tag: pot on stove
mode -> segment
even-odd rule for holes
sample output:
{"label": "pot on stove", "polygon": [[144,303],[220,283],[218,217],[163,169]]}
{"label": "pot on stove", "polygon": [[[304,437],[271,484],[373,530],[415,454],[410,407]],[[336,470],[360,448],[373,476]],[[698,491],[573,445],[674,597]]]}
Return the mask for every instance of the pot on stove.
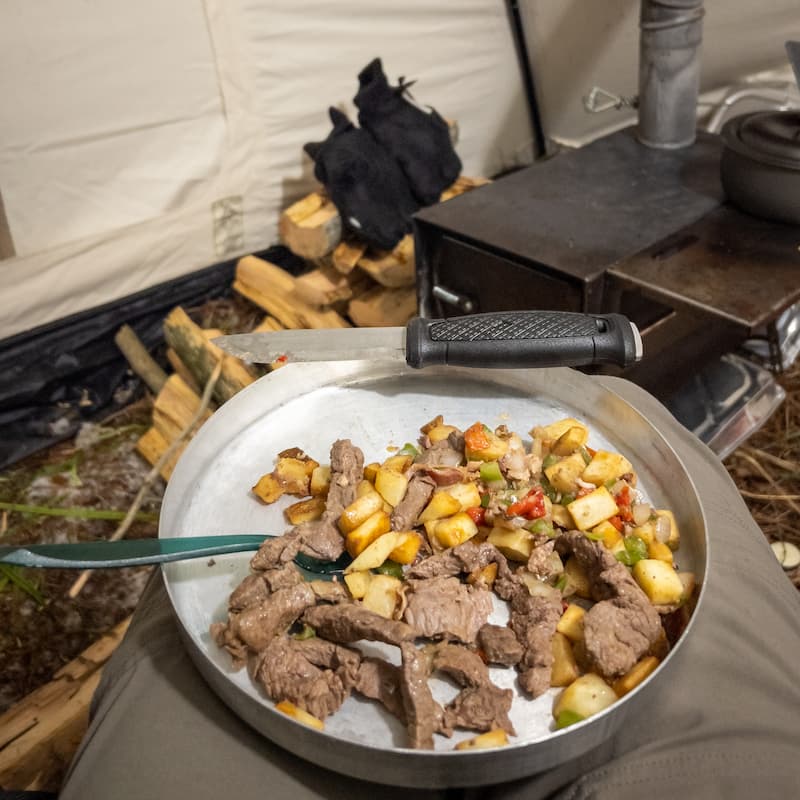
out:
{"label": "pot on stove", "polygon": [[721,161],[721,176],[723,187],[730,202],[744,212],[766,219],[792,224],[800,224],[800,111],[759,111],[737,116],[723,126],[721,133],[724,146]]}

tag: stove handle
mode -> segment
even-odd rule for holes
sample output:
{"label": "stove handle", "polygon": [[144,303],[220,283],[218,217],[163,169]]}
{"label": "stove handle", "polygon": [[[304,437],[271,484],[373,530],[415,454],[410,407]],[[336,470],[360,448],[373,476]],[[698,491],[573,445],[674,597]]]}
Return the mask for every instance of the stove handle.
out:
{"label": "stove handle", "polygon": [[443,303],[454,307],[465,314],[470,314],[477,311],[477,305],[473,299],[466,295],[455,292],[441,285],[435,284],[431,291],[433,296]]}

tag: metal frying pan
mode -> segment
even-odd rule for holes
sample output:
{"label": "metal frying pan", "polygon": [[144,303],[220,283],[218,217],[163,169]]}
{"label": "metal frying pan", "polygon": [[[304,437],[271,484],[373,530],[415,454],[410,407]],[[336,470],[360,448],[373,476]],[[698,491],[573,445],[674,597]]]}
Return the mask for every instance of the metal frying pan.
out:
{"label": "metal frying pan", "polygon": [[[633,462],[641,487],[656,507],[673,509],[681,529],[680,568],[694,571],[702,584],[706,566],[707,541],[703,514],[695,488],[676,454],[657,430],[631,406],[588,376],[565,368],[479,371],[450,367],[417,371],[399,363],[357,361],[288,365],[257,381],[219,409],[188,446],[170,480],[162,505],[161,535],[181,536],[285,529],[281,503],[263,507],[248,491],[258,477],[272,469],[277,452],[297,445],[324,464],[333,440],[346,436],[364,450],[367,461],[384,459],[389,445],[401,446],[416,437],[420,426],[441,412],[447,422],[464,427],[479,419],[490,426],[503,423],[524,434],[535,424],[546,424],[569,414],[589,424],[591,447],[619,450]],[[247,723],[284,748],[313,763],[351,776],[396,785],[430,788],[490,784],[534,774],[585,753],[609,737],[631,714],[646,713],[649,686],[667,676],[674,653],[692,631],[691,622],[671,654],[645,682],[603,713],[561,731],[552,731],[551,705],[556,689],[532,702],[517,691],[514,670],[493,669],[493,681],[516,692],[511,714],[518,735],[505,747],[488,750],[453,751],[457,738],[438,737],[433,752],[408,749],[404,728],[374,703],[353,697],[318,732],[281,714],[250,680],[245,670],[233,673],[228,656],[209,639],[209,624],[225,618],[228,595],[248,573],[248,554],[234,554],[206,561],[182,562],[163,566],[166,583],[190,656],[215,692]],[[443,700],[447,685],[433,685],[434,694]],[[702,592],[694,617],[702,611]]]}

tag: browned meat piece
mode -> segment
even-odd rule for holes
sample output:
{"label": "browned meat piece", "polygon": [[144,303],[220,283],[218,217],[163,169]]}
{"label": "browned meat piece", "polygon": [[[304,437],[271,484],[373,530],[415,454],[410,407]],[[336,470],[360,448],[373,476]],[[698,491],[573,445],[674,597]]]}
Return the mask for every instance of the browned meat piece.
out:
{"label": "browned meat piece", "polygon": [[391,515],[391,521],[392,529],[396,531],[405,531],[413,528],[419,515],[430,499],[435,487],[434,481],[424,474],[416,473],[410,479],[404,497],[394,509]]}
{"label": "browned meat piece", "polygon": [[489,663],[499,664],[507,666],[514,666],[522,659],[523,649],[515,634],[509,627],[490,624],[486,624],[478,631],[477,643]]}
{"label": "browned meat piece", "polygon": [[588,610],[584,618],[584,644],[579,654],[587,667],[610,679],[625,673],[664,636],[659,614],[635,581],[627,568],[617,560],[611,552],[600,543],[590,540],[575,530],[559,536],[559,547],[565,547],[573,552],[575,557],[587,572],[593,596],[598,602]]}
{"label": "browned meat piece", "polygon": [[250,670],[252,678],[262,685],[267,695],[275,701],[288,700],[322,720],[338,710],[348,695],[357,673],[360,656],[357,652],[331,643],[313,639],[297,641],[287,637],[275,637],[266,649],[251,659]]}
{"label": "browned meat piece", "polygon": [[442,576],[455,576],[461,574],[469,574],[492,563],[498,563],[498,579],[511,579],[511,573],[506,559],[497,548],[486,542],[477,544],[470,540],[458,546],[426,559],[418,564],[412,566],[406,573],[407,578],[430,578]]}
{"label": "browned meat piece", "polygon": [[443,709],[433,698],[428,683],[430,667],[428,657],[410,642],[401,644],[402,663],[401,674],[401,693],[407,724],[410,745],[414,748],[433,749],[433,733],[441,728],[443,717]]}
{"label": "browned meat piece", "polygon": [[408,641],[413,641],[417,634],[414,629],[404,622],[387,619],[359,605],[343,603],[335,605],[322,605],[307,609],[302,620],[314,629],[318,635],[335,642],[348,643],[363,640],[379,641],[396,645]]}
{"label": "browned meat piece", "polygon": [[247,576],[234,590],[229,597],[228,606],[229,611],[240,611],[250,606],[259,604],[269,596],[271,590],[263,578],[263,573],[255,573]]}
{"label": "browned meat piece", "polygon": [[228,622],[219,622],[213,623],[210,627],[210,634],[213,641],[220,647],[225,649],[231,656],[233,668],[237,670],[244,666],[246,662],[248,650],[245,644],[237,637],[232,633],[229,627],[230,621],[230,617]]}
{"label": "browned meat piece", "polygon": [[467,477],[467,471],[465,467],[455,467],[433,466],[419,465],[419,467],[425,475],[429,477],[438,486],[449,486],[464,481]]}
{"label": "browned meat piece", "polygon": [[357,486],[363,476],[363,452],[348,440],[336,440],[331,449],[331,481],[324,513],[320,519],[300,524],[282,536],[275,539],[265,541],[251,560],[251,568],[257,571],[274,568],[293,560],[299,551],[322,560],[336,560],[344,551],[344,540],[336,524],[343,509],[355,499]]}
{"label": "browned meat piece", "polygon": [[267,586],[270,592],[295,585],[303,581],[303,577],[294,564],[290,562],[276,569],[268,570],[260,574]]}
{"label": "browned meat piece", "polygon": [[304,610],[316,602],[315,594],[305,582],[293,586],[280,589],[270,595],[257,605],[247,607],[242,612],[230,615],[228,625],[231,635],[242,641],[250,648],[257,651],[266,647],[272,639],[285,630],[300,617]]}
{"label": "browned meat piece", "polygon": [[555,560],[553,556],[555,545],[555,540],[545,540],[544,542],[533,547],[532,551],[527,563],[527,570],[540,579],[545,579],[550,577],[554,574],[553,563]]}
{"label": "browned meat piece", "polygon": [[430,654],[433,671],[438,670],[450,675],[461,687],[472,686],[478,686],[490,683],[489,671],[486,665],[477,653],[462,645],[447,643],[440,643],[426,648]]}
{"label": "browned meat piece", "polygon": [[474,642],[478,631],[487,620],[493,609],[491,595],[486,589],[462,584],[456,577],[438,577],[425,580],[407,580],[404,588],[406,603],[404,619],[423,637],[453,639],[468,643]]}
{"label": "browned meat piece", "polygon": [[524,649],[523,655],[518,665],[520,686],[535,698],[542,694],[549,688],[553,658],[551,641],[562,612],[561,594],[555,591],[551,597],[531,596],[526,589],[515,591],[510,601],[511,609],[510,626]]}
{"label": "browned meat piece", "polygon": [[378,701],[392,714],[405,724],[406,719],[401,690],[401,669],[388,662],[377,658],[365,657],[361,662],[353,689],[364,696]]}
{"label": "browned meat piece", "polygon": [[477,686],[471,686],[463,689],[445,709],[442,730],[447,734],[458,728],[484,732],[494,729],[501,729],[514,736],[515,730],[508,716],[513,700],[513,692],[509,689],[502,689],[490,683]]}
{"label": "browned meat piece", "polygon": [[447,438],[434,443],[431,447],[425,449],[415,458],[414,463],[429,466],[457,467],[464,462],[464,446],[463,435],[453,433]]}
{"label": "browned meat piece", "polygon": [[336,603],[349,602],[350,597],[343,583],[337,580],[312,580],[308,583],[318,600],[329,603]]}

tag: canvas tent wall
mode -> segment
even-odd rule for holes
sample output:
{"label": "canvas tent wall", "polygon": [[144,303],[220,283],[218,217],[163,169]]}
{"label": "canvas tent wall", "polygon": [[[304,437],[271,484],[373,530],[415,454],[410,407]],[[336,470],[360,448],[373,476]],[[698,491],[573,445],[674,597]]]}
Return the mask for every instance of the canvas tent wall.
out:
{"label": "canvas tent wall", "polygon": [[[0,264],[0,340],[274,243],[279,210],[314,186],[310,163],[301,150],[304,142],[326,136],[328,105],[340,106],[352,114],[357,72],[374,56],[382,56],[389,77],[418,79],[413,95],[459,123],[459,152],[467,175],[491,175],[530,160],[533,139],[505,3],[494,0],[396,1],[365,3],[358,0],[179,0],[124,3],[120,0],[4,0],[0,32]],[[631,117],[591,117],[584,112],[579,99],[594,83],[628,95],[635,92],[638,0],[523,0],[520,5],[547,134],[575,143],[589,139],[610,125],[629,124]],[[800,34],[798,0],[707,0],[702,83],[707,90],[783,61],[783,40]]]}

